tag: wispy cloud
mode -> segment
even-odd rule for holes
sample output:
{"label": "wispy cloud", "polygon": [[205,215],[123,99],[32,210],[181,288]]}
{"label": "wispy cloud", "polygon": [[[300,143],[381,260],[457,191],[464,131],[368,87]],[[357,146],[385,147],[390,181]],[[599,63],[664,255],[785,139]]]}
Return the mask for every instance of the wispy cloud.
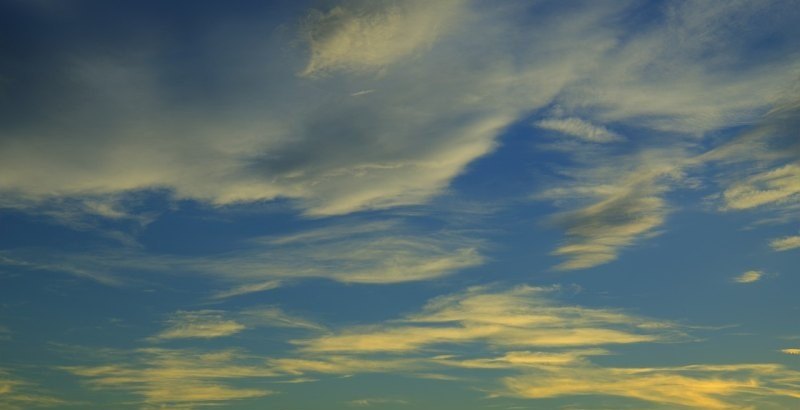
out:
{"label": "wispy cloud", "polygon": [[739,275],[734,278],[735,282],[744,284],[747,283],[751,283],[756,282],[760,280],[764,277],[765,273],[763,271],[755,270],[750,270]]}
{"label": "wispy cloud", "polygon": [[800,248],[800,236],[785,236],[787,237],[777,238],[770,241],[770,246],[773,250],[778,251],[784,251],[793,249]]}
{"label": "wispy cloud", "polygon": [[39,408],[62,407],[76,404],[56,397],[46,392],[37,385],[17,376],[9,370],[0,368],[0,408],[7,410],[21,410],[33,408]]}
{"label": "wispy cloud", "polygon": [[775,203],[797,201],[800,194],[800,164],[789,164],[778,168],[754,175],[743,181],[737,183],[727,189],[724,193],[725,204],[728,209],[748,209]]}
{"label": "wispy cloud", "polygon": [[586,141],[604,143],[623,140],[621,136],[605,127],[596,125],[583,120],[579,118],[552,118],[541,120],[535,123],[537,127],[556,131],[582,139]]}
{"label": "wispy cloud", "polygon": [[657,233],[656,229],[664,224],[670,207],[664,198],[665,193],[681,176],[681,167],[686,158],[679,152],[668,153],[656,151],[642,153],[636,158],[605,159],[598,163],[590,163],[579,169],[569,171],[566,177],[571,178],[558,187],[547,190],[537,195],[537,199],[546,199],[568,204],[577,201],[589,204],[577,209],[557,214],[551,218],[555,225],[564,229],[567,240],[552,253],[567,258],[557,269],[568,270],[588,268],[610,262],[617,258],[621,250]]}
{"label": "wispy cloud", "polygon": [[302,75],[310,75],[323,71],[336,70],[375,71],[406,57],[421,49],[429,48],[447,29],[458,17],[463,0],[447,0],[434,3],[415,0],[399,3],[380,0],[368,3],[354,1],[346,2],[326,12],[315,11],[307,18],[303,33],[307,38],[310,48],[311,58]]}
{"label": "wispy cloud", "polygon": [[[304,352],[325,353],[415,352],[443,345],[479,342],[506,347],[561,347],[592,346],[649,342],[668,339],[670,324],[650,321],[623,313],[598,309],[559,306],[550,300],[548,296],[552,289],[519,287],[509,291],[493,293],[481,288],[472,289],[464,293],[434,300],[419,314],[409,316],[395,324],[375,327],[355,328],[313,339],[299,340],[295,342]],[[661,329],[663,334],[653,334],[652,329]]]}
{"label": "wispy cloud", "polygon": [[252,364],[252,358],[232,350],[227,350],[209,353],[190,350],[150,349],[141,349],[121,357],[122,362],[100,366],[67,366],[62,369],[84,379],[89,386],[96,389],[115,389],[128,391],[140,396],[143,404],[161,406],[187,406],[220,405],[230,401],[262,397],[270,395],[273,391],[263,389],[235,387],[230,385],[231,381],[249,378],[274,377],[274,372]]}
{"label": "wispy cloud", "polygon": [[175,339],[196,338],[200,338],[207,339],[228,336],[238,333],[245,329],[244,325],[233,320],[225,319],[222,312],[214,310],[200,310],[198,311],[179,311],[172,315],[167,321],[168,327],[150,339],[155,341]]}
{"label": "wispy cloud", "polygon": [[397,405],[407,405],[410,403],[406,400],[390,398],[363,398],[349,401],[346,403],[350,406],[357,407],[372,407],[376,406]]}
{"label": "wispy cloud", "polygon": [[786,349],[782,349],[781,352],[790,355],[800,355],[800,349],[796,348],[788,348]]}
{"label": "wispy cloud", "polygon": [[223,299],[253,293],[261,292],[278,288],[282,286],[283,282],[279,280],[268,280],[263,282],[245,284],[240,286],[235,287],[225,291],[220,291],[213,295],[212,299]]}
{"label": "wispy cloud", "polygon": [[742,398],[747,396],[751,400],[760,396],[780,396],[800,398],[797,389],[800,378],[798,373],[776,365],[692,365],[672,368],[608,368],[593,366],[561,367],[542,367],[531,374],[506,378],[504,382],[508,390],[506,394],[529,398],[546,398],[593,394],[616,396],[668,406],[678,406],[700,409],[751,409],[751,404],[743,404]]}
{"label": "wispy cloud", "polygon": [[380,284],[419,281],[441,278],[483,263],[484,259],[481,253],[483,242],[459,231],[444,229],[433,231],[415,229],[409,225],[386,223],[363,223],[343,221],[338,224],[288,235],[261,237],[248,240],[237,251],[193,257],[173,255],[153,255],[134,248],[96,250],[90,253],[72,254],[28,250],[0,252],[0,264],[19,266],[34,269],[65,272],[116,285],[125,283],[122,278],[128,271],[167,273],[181,272],[199,275],[236,285],[229,289],[215,293],[212,298],[220,299],[274,288],[293,279],[312,278],[324,278],[346,283],[365,283]]}

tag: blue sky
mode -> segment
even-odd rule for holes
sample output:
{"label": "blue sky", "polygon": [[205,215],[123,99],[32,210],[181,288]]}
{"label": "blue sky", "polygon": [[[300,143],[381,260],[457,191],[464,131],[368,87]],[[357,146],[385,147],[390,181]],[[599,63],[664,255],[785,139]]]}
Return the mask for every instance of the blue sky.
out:
{"label": "blue sky", "polygon": [[787,409],[800,407],[800,271],[800,8],[796,1],[513,1],[425,0],[135,2],[6,0],[0,12],[0,408],[189,409],[211,406],[236,409]]}

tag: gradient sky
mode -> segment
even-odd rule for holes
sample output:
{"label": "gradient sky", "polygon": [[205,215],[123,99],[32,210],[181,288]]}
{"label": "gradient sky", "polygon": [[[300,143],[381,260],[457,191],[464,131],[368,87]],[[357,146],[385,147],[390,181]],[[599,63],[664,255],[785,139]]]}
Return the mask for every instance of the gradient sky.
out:
{"label": "gradient sky", "polygon": [[208,407],[287,410],[350,409],[798,409],[800,400],[800,1],[516,1],[422,0],[206,1],[4,0],[0,2],[0,409],[188,409]]}

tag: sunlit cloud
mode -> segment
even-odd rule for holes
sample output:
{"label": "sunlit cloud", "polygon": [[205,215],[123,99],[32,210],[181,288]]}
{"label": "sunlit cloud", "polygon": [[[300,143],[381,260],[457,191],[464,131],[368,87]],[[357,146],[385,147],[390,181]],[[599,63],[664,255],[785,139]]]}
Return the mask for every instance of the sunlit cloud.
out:
{"label": "sunlit cloud", "polygon": [[346,283],[361,283],[384,284],[430,280],[449,276],[461,270],[480,265],[484,260],[481,250],[483,242],[464,233],[446,230],[422,231],[401,224],[383,223],[343,223],[338,225],[281,236],[260,237],[248,240],[236,251],[202,256],[156,255],[144,253],[139,249],[114,249],[78,254],[44,253],[32,251],[0,252],[0,264],[25,267],[31,269],[65,272],[115,286],[125,284],[124,275],[130,271],[176,274],[182,272],[200,275],[235,285],[229,289],[210,295],[217,300],[245,294],[273,289],[293,279],[324,278]]}
{"label": "sunlit cloud", "polygon": [[744,284],[756,282],[760,280],[764,277],[765,273],[762,271],[754,270],[750,270],[739,275],[734,278],[735,282]]}
{"label": "sunlit cloud", "polygon": [[560,367],[543,367],[529,375],[514,376],[504,379],[508,394],[529,398],[543,398],[595,394],[629,398],[663,405],[702,409],[751,409],[751,404],[743,404],[743,398],[756,399],[765,395],[800,398],[797,389],[800,382],[800,373],[775,365],[693,365],[673,368],[606,368],[594,366]]}
{"label": "sunlit cloud", "polygon": [[[351,329],[311,339],[294,341],[302,350],[311,353],[326,353],[415,352],[441,345],[481,342],[504,347],[565,347],[625,344],[668,340],[673,336],[669,332],[673,326],[669,323],[652,321],[618,312],[608,310],[558,306],[547,296],[554,289],[519,287],[509,291],[494,293],[481,288],[472,289],[464,293],[437,299],[429,303],[422,313],[409,316],[395,324]],[[652,329],[660,329],[663,334],[653,333]]]}
{"label": "sunlit cloud", "polygon": [[790,355],[800,355],[800,349],[796,348],[788,348],[786,349],[782,349],[781,352]]}
{"label": "sunlit cloud", "polygon": [[406,400],[389,398],[365,398],[361,399],[357,399],[346,402],[349,406],[358,407],[371,407],[387,405],[407,405],[410,403]]}
{"label": "sunlit cloud", "polygon": [[17,376],[12,372],[6,369],[0,368],[0,408],[7,410],[23,410],[33,408],[42,408],[61,407],[72,404],[67,401],[54,396],[45,392],[37,385],[21,378]]}
{"label": "sunlit cloud", "polygon": [[197,338],[207,339],[228,336],[235,334],[245,329],[244,325],[232,320],[225,319],[220,311],[210,310],[202,310],[198,311],[179,311],[167,320],[168,327],[153,337],[152,340],[165,340],[174,339]]}
{"label": "sunlit cloud", "polygon": [[380,0],[375,2],[352,1],[346,2],[326,12],[314,11],[307,19],[303,28],[303,32],[309,44],[311,56],[308,64],[302,74],[307,76],[323,71],[336,70],[375,71],[387,66],[396,61],[408,57],[417,51],[427,49],[442,35],[446,33],[448,26],[458,19],[461,7],[465,2],[461,0],[447,0],[434,3],[415,0],[400,3]]}
{"label": "sunlit cloud", "polygon": [[773,250],[778,251],[785,251],[793,249],[800,248],[800,236],[785,236],[787,237],[777,238],[770,241],[770,246]]}
{"label": "sunlit cloud", "polygon": [[252,364],[251,357],[229,350],[208,353],[189,350],[149,349],[141,349],[123,356],[124,362],[99,366],[67,366],[62,369],[84,379],[92,389],[113,389],[129,391],[139,396],[144,404],[162,406],[185,405],[202,406],[223,404],[230,401],[268,396],[275,391],[262,389],[235,387],[230,382],[247,378],[272,377],[274,372]]}

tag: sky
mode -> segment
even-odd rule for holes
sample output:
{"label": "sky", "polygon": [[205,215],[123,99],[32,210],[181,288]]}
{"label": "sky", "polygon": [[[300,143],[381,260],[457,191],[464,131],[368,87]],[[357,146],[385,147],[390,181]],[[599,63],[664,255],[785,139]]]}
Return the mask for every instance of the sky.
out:
{"label": "sky", "polygon": [[280,410],[677,409],[800,409],[800,3],[796,1],[529,1],[427,0],[198,1],[0,0],[0,409],[273,409]]}

